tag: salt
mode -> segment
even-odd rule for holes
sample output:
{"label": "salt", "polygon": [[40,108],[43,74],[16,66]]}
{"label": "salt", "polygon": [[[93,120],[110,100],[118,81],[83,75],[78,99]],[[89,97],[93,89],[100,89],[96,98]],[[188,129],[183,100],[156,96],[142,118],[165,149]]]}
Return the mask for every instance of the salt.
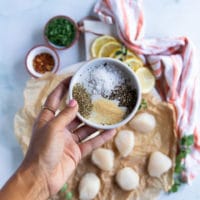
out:
{"label": "salt", "polygon": [[109,65],[106,63],[100,65],[92,67],[89,72],[87,78],[86,76],[84,82],[85,82],[84,86],[86,87],[88,91],[91,95],[95,95],[99,94],[103,96],[108,96],[115,87],[116,85],[120,85],[125,81],[122,75],[122,72],[113,65]]}

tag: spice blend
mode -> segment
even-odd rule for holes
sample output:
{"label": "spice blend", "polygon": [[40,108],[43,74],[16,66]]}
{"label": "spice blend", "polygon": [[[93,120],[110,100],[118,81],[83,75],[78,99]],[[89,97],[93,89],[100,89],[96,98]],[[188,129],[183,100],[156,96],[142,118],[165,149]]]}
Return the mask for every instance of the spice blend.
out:
{"label": "spice blend", "polygon": [[115,87],[115,88],[111,93],[109,96],[106,96],[111,100],[118,100],[119,102],[119,106],[127,107],[127,114],[128,114],[132,111],[136,104],[137,100],[137,93],[136,89],[132,89],[131,86],[130,86],[125,83],[125,84],[120,85]]}
{"label": "spice blend", "polygon": [[90,120],[95,122],[101,124],[111,125],[119,122],[123,120],[126,114],[126,108],[119,107],[114,101],[107,99],[103,98],[99,98],[93,102],[93,111],[91,115]]}
{"label": "spice blend", "polygon": [[86,91],[86,87],[85,89],[84,86],[78,83],[73,87],[73,97],[78,103],[79,107],[79,111],[81,115],[85,118],[88,118],[89,117],[93,107],[91,99],[91,95]]}
{"label": "spice blend", "polygon": [[136,104],[137,100],[137,91],[133,87],[129,78],[129,76],[122,71],[111,64],[104,63],[97,66],[90,67],[87,73],[81,75],[81,83],[76,83],[73,89],[73,96],[77,101],[79,105],[79,111],[81,115],[89,120],[99,124],[106,125],[110,125],[115,124],[121,121],[132,111]]}

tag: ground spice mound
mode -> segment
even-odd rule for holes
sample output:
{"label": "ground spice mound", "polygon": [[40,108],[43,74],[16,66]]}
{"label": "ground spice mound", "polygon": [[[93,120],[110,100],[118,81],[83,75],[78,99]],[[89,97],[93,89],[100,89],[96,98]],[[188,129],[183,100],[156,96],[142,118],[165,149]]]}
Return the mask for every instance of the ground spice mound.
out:
{"label": "ground spice mound", "polygon": [[113,101],[108,99],[102,98],[96,99],[98,100],[93,101],[93,110],[89,119],[90,120],[95,122],[96,123],[110,125],[117,123],[123,120],[126,114],[126,108],[120,107]]}
{"label": "ground spice mound", "polygon": [[78,102],[79,108],[79,112],[83,117],[87,118],[89,117],[93,107],[91,99],[91,96],[81,84],[77,83],[73,88],[73,98]]}
{"label": "ground spice mound", "polygon": [[132,111],[136,104],[137,100],[137,93],[136,89],[132,89],[127,83],[124,83],[124,84],[116,86],[111,92],[110,96],[107,97],[111,100],[118,100],[119,102],[119,106],[123,106],[128,108],[127,113],[128,114]]}

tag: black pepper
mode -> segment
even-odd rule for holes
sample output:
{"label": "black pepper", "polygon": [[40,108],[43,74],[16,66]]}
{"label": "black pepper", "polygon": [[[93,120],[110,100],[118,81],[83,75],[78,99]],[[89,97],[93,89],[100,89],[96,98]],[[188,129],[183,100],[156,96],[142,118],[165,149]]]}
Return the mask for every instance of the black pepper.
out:
{"label": "black pepper", "polygon": [[137,91],[136,89],[132,89],[132,87],[125,82],[124,84],[116,86],[111,92],[111,94],[107,97],[111,100],[118,100],[119,102],[119,106],[127,107],[127,114],[128,114],[132,111],[136,104],[137,100]]}

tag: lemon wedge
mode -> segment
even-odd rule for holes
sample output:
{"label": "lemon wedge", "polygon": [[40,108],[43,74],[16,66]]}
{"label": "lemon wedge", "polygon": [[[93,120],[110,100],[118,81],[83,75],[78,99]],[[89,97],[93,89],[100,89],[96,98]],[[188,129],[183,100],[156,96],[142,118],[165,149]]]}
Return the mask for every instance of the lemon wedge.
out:
{"label": "lemon wedge", "polygon": [[91,54],[93,58],[97,57],[99,53],[99,51],[103,45],[111,41],[115,41],[117,40],[113,37],[108,35],[105,35],[101,36],[97,38],[92,42],[91,49]]}
{"label": "lemon wedge", "polygon": [[118,50],[121,46],[121,44],[119,42],[115,41],[111,41],[106,43],[99,49],[98,56],[96,57],[109,57],[111,53]]}
{"label": "lemon wedge", "polygon": [[136,76],[138,77],[141,87],[142,92],[143,94],[151,92],[152,88],[153,89],[155,85],[155,78],[154,76],[149,69],[145,67],[143,67],[139,68],[136,72]]}

